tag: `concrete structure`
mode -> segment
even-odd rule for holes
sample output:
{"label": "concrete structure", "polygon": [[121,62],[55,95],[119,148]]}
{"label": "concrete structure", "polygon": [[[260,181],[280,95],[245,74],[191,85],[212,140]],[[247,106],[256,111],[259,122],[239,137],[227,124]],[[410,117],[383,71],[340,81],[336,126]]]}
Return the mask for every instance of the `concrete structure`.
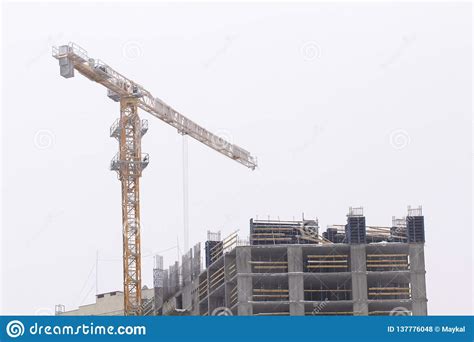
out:
{"label": "concrete structure", "polygon": [[[251,220],[251,230],[260,227],[249,241],[260,241],[256,244],[236,245],[226,249],[218,245],[208,254],[213,258],[207,269],[189,283],[184,284],[180,289],[155,303],[161,314],[200,315],[333,315],[427,315],[427,306],[424,255],[424,226],[421,208],[414,217],[412,210],[406,218],[394,220],[399,226],[385,227],[366,226],[362,211],[355,208],[350,210],[343,233],[336,225],[332,227],[331,239],[338,242],[334,242],[316,235],[309,237],[315,241],[288,245],[285,241],[305,240],[304,231],[305,221],[285,222],[281,231],[275,221],[270,222],[267,228],[260,220],[257,225]],[[417,241],[411,241],[410,234],[417,237]],[[272,243],[268,242],[271,236],[275,237]],[[302,229],[295,228],[299,223]],[[226,246],[225,238],[221,245]],[[411,222],[417,222],[411,228]],[[400,225],[401,220],[407,224]]]}
{"label": "concrete structure", "polygon": [[[409,209],[406,218],[393,218],[391,227],[368,226],[362,208],[350,208],[346,225],[332,225],[320,236],[318,220],[286,221],[266,221],[250,220],[250,236],[248,241],[239,240],[236,232],[221,240],[220,235],[208,232],[208,240],[205,244],[206,270],[201,269],[201,248],[199,243],[182,256],[182,264],[175,262],[165,271],[162,256],[155,257],[153,289],[142,288],[143,312],[147,315],[232,315],[252,316],[277,315],[427,315],[424,249],[425,235],[421,208]],[[96,303],[82,306],[72,311],[57,310],[59,315],[123,315],[123,292],[118,291],[96,295]]]}
{"label": "concrete structure", "polygon": [[[75,316],[83,316],[87,315],[98,316],[104,315],[109,316],[124,316],[124,295],[122,291],[114,291],[96,295],[96,301],[95,303],[83,305],[74,310],[61,312],[57,312],[56,315]],[[153,310],[153,306],[154,290],[143,287],[142,290],[142,297],[144,305],[144,313],[151,314]]]}

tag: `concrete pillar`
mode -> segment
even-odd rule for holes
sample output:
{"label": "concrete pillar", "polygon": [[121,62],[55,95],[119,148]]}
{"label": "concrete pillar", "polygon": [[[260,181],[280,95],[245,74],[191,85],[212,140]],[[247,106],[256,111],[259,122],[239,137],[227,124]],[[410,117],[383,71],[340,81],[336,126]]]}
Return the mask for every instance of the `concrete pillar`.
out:
{"label": "concrete pillar", "polygon": [[303,271],[303,260],[302,247],[297,245],[290,245],[292,246],[288,246],[287,250],[288,268],[288,272],[297,272],[302,273]]}
{"label": "concrete pillar", "polygon": [[154,287],[154,307],[155,315],[162,315],[163,297],[163,287]]}
{"label": "concrete pillar", "polygon": [[424,243],[414,243],[409,245],[410,271],[411,294],[412,298],[412,313],[416,316],[420,316],[427,315],[427,304],[425,271],[424,247]]}
{"label": "concrete pillar", "polygon": [[185,309],[191,311],[193,310],[193,301],[192,284],[188,284],[188,285],[182,288],[182,301],[183,309]]}
{"label": "concrete pillar", "polygon": [[237,276],[238,298],[238,305],[237,310],[239,316],[244,316],[253,315],[252,303],[248,303],[252,300],[253,285],[252,287],[251,264],[250,265],[251,257],[251,248],[248,246],[240,246],[236,248],[236,262]]}
{"label": "concrete pillar", "polygon": [[206,270],[207,288],[207,311],[209,315],[212,315],[211,308],[210,288],[210,272],[208,267]]}
{"label": "concrete pillar", "polygon": [[225,295],[225,305],[228,309],[229,308],[231,307],[230,298],[230,294],[231,290],[230,286],[228,282],[230,278],[229,269],[230,264],[232,263],[232,259],[231,259],[229,254],[224,254],[224,280],[225,284],[224,286],[225,292],[224,297]]}
{"label": "concrete pillar", "polygon": [[206,290],[206,294],[202,299],[206,298],[205,299],[205,304],[207,305],[202,304],[200,299],[199,296],[199,292],[200,284],[208,281],[208,270],[206,270],[197,278],[196,291],[195,295],[196,297],[196,308],[197,314],[201,316],[207,313],[208,313],[209,309],[208,302],[208,294]]}
{"label": "concrete pillar", "polygon": [[352,289],[353,307],[354,315],[368,315],[368,301],[367,280],[366,259],[366,255],[365,244],[351,244],[350,247],[351,276],[352,280]]}
{"label": "concrete pillar", "polygon": [[154,258],[153,281],[154,289],[154,309],[155,315],[162,315],[162,310],[164,295],[164,278],[163,261],[163,257],[160,255],[155,255]]}
{"label": "concrete pillar", "polygon": [[192,304],[193,302],[192,309],[192,315],[195,316],[199,316],[199,295],[198,297],[199,289],[199,277],[197,277],[193,282],[193,284],[191,284],[191,288],[193,289],[192,294]]}
{"label": "concrete pillar", "polygon": [[288,246],[287,250],[288,270],[289,299],[290,303],[289,308],[291,316],[305,316],[305,310],[303,301],[304,299],[304,289],[303,266],[303,261],[302,246]]}

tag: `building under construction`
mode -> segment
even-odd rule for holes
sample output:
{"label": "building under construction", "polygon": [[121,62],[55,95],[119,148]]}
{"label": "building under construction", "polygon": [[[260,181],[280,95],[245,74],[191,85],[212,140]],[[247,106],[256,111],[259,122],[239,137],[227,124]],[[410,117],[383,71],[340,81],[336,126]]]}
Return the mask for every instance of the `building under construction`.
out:
{"label": "building under construction", "polygon": [[[235,233],[224,240],[217,234],[209,234],[205,247],[206,270],[201,269],[201,252],[199,244],[183,256],[181,265],[177,262],[165,272],[162,258],[157,255],[154,273],[154,313],[159,314],[175,313],[201,315],[224,314],[242,315],[369,314],[384,314],[392,312],[394,308],[404,308],[403,312],[426,315],[426,302],[423,247],[424,239],[424,225],[421,209],[410,209],[405,219],[394,219],[391,227],[367,227],[361,208],[350,209],[346,224],[332,226],[321,236],[317,220],[287,221],[251,220],[249,241],[240,241]],[[149,162],[149,155],[142,153],[141,138],[148,130],[148,123],[137,115],[140,109],[206,146],[252,170],[257,167],[257,159],[240,146],[231,143],[200,126],[151,93],[147,88],[128,78],[99,59],[90,57],[85,49],[74,43],[53,47],[52,54],[59,62],[61,76],[72,79],[76,71],[107,89],[107,96],[120,104],[120,118],[111,126],[110,135],[119,142],[119,153],[112,159],[111,169],[117,172],[121,183],[122,205],[123,267],[123,314],[140,316],[148,313],[148,301],[144,301],[141,272],[140,181],[143,171]],[[115,304],[117,292],[113,296],[98,297],[94,307],[78,309],[78,315],[85,310],[90,313],[104,309],[106,298]],[[185,195],[184,207],[186,212],[187,200]],[[184,138],[183,152],[187,146]],[[187,191],[186,180],[183,189]]]}
{"label": "building under construction", "polygon": [[390,227],[368,226],[362,208],[350,208],[345,225],[331,225],[323,234],[319,233],[318,220],[285,221],[259,220],[250,220],[250,235],[248,240],[240,240],[235,232],[223,240],[219,233],[208,233],[208,239],[205,244],[205,270],[201,270],[201,250],[199,244],[182,257],[182,265],[177,262],[167,270],[163,270],[163,259],[157,255],[154,272],[155,314],[160,315],[332,315],[427,315],[424,251],[424,219],[421,208],[413,209],[409,207],[407,217],[393,219]]}

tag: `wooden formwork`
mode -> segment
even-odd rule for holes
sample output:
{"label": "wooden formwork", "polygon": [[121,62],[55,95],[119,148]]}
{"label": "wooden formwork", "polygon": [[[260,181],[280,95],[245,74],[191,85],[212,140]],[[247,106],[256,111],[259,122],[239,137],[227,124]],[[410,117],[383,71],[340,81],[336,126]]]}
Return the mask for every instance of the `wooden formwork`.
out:
{"label": "wooden formwork", "polygon": [[257,289],[253,289],[253,295],[252,297],[254,301],[288,301],[289,299],[289,290],[287,289],[268,289],[262,288],[258,289],[257,287]]}
{"label": "wooden formwork", "polygon": [[263,260],[261,261],[251,261],[250,263],[252,266],[253,272],[256,273],[266,272],[271,273],[269,272],[278,273],[283,273],[288,271],[288,262],[286,261],[279,261]]}
{"label": "wooden formwork", "polygon": [[395,253],[391,254],[367,254],[367,271],[380,271],[405,270],[409,270],[409,261],[408,254],[404,253]]}
{"label": "wooden formwork", "polygon": [[368,287],[368,299],[410,299],[411,295],[410,288],[408,284],[403,284],[399,286],[386,286]]}
{"label": "wooden formwork", "polygon": [[343,255],[307,255],[305,266],[307,272],[344,272],[350,270],[349,263],[349,258],[347,254]]}

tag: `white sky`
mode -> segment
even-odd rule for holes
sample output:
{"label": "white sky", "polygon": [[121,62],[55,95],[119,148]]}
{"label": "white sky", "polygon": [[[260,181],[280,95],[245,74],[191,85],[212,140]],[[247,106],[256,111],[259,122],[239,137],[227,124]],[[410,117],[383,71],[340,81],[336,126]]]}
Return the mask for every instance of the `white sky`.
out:
{"label": "white sky", "polygon": [[[91,57],[99,58],[141,84],[191,119],[244,147],[259,158],[260,169],[253,172],[190,139],[189,147],[190,243],[205,240],[207,230],[220,230],[225,235],[238,228],[244,236],[248,234],[248,220],[254,216],[287,219],[318,216],[322,227],[332,223],[344,223],[348,207],[363,205],[369,225],[390,225],[392,215],[404,216],[408,205],[422,204],[425,213],[428,310],[430,314],[472,314],[471,129],[471,12],[469,4],[241,4],[175,4],[139,5],[131,2],[112,5],[76,4],[6,4],[2,15],[2,212],[2,313],[7,314],[31,314],[49,312],[60,302],[68,309],[94,301],[95,275],[88,277],[99,249],[99,292],[122,289],[120,183],[107,166],[117,150],[117,142],[108,136],[109,127],[119,114],[118,104],[108,99],[103,88],[79,75],[69,81],[60,77],[57,61],[51,57],[50,46],[74,41],[87,49]],[[151,125],[141,148],[152,158],[141,182],[143,237],[143,255],[165,250],[182,241],[181,135],[160,121],[143,112]],[[152,257],[143,259],[144,284],[152,285]],[[178,252],[174,249],[164,253],[166,266],[175,260]]]}

